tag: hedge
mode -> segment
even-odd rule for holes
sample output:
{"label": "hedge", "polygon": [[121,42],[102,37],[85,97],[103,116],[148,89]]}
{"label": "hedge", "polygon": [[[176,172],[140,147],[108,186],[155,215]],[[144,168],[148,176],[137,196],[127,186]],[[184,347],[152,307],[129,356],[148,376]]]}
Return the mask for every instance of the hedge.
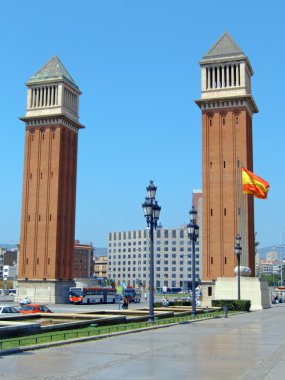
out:
{"label": "hedge", "polygon": [[[191,301],[183,300],[179,301],[169,301],[168,306],[190,306],[192,305]],[[154,307],[158,308],[161,307],[165,307],[162,304],[162,302],[155,302],[154,305]]]}
{"label": "hedge", "polygon": [[232,300],[223,299],[219,300],[212,300],[212,306],[215,307],[222,307],[225,305],[227,305],[229,309],[229,310],[236,311],[245,311],[249,312],[251,307],[251,301],[249,300]]}

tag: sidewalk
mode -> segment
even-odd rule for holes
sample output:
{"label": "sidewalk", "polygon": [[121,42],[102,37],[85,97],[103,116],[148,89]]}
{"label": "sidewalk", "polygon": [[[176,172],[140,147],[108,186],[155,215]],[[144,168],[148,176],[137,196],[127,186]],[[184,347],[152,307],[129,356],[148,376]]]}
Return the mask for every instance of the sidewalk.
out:
{"label": "sidewalk", "polygon": [[51,380],[60,379],[81,379],[108,380],[112,379],[165,380],[195,379],[199,380],[224,379],[253,379],[280,380],[284,378],[285,362],[285,330],[282,328],[285,314],[285,304],[280,304],[266,310],[238,315],[227,318],[207,320],[197,323],[186,324],[160,329],[132,334],[122,335],[101,340],[59,347],[27,352],[10,356],[1,357],[0,376],[9,380],[24,379],[47,379]]}

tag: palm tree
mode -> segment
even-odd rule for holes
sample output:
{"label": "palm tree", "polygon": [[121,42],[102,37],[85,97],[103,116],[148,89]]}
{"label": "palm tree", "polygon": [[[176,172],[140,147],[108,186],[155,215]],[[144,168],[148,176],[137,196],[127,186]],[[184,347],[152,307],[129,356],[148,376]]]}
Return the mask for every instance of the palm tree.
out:
{"label": "palm tree", "polygon": [[109,287],[115,288],[115,281],[113,279],[105,277],[104,280],[104,282],[106,286],[111,286]]}

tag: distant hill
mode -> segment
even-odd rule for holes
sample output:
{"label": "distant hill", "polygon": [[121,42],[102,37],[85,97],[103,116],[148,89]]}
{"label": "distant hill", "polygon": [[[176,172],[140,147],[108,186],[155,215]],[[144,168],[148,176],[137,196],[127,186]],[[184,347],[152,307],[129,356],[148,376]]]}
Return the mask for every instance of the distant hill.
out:
{"label": "distant hill", "polygon": [[8,244],[0,243],[0,248],[6,248],[7,250],[11,250],[12,248],[16,248],[18,247],[14,244]]}
{"label": "distant hill", "polygon": [[[275,248],[276,246],[277,245],[274,245],[270,246],[262,248],[257,248],[257,252],[259,253],[261,259],[262,258],[266,258],[266,254],[270,252],[280,252],[280,250]],[[285,249],[284,250],[285,252]]]}
{"label": "distant hill", "polygon": [[107,256],[107,248],[99,248],[95,247],[94,255],[97,256]]}

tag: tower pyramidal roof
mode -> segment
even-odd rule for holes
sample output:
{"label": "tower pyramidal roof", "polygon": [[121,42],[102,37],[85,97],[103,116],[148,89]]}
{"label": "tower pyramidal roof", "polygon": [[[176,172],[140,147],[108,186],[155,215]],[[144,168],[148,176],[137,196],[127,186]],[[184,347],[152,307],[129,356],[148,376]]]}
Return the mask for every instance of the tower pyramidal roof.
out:
{"label": "tower pyramidal roof", "polygon": [[230,35],[230,34],[226,32],[221,37],[210,49],[203,58],[203,60],[205,59],[209,59],[217,57],[221,57],[221,59],[224,55],[226,57],[232,56],[230,57],[239,56],[245,56],[244,52],[243,52]]}
{"label": "tower pyramidal roof", "polygon": [[28,84],[31,84],[35,82],[47,81],[58,80],[66,80],[69,82],[78,89],[78,87],[73,79],[57,56],[55,56],[47,63],[35,74],[28,80]]}

